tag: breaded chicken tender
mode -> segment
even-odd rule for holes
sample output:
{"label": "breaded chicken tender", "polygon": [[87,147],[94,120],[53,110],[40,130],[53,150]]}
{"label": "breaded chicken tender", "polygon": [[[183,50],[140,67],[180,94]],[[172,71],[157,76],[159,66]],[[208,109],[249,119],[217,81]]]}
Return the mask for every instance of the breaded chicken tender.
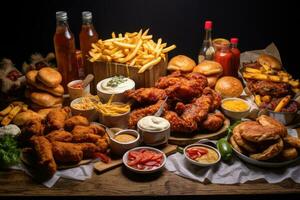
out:
{"label": "breaded chicken tender", "polygon": [[77,115],[71,117],[65,121],[65,130],[72,131],[73,129],[76,125],[89,126],[90,123],[89,122],[87,118],[83,116]]}

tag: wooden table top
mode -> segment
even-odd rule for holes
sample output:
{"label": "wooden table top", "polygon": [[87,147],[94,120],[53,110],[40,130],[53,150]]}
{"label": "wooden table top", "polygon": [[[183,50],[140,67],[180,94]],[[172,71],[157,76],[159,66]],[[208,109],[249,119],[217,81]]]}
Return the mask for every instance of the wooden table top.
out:
{"label": "wooden table top", "polygon": [[100,196],[121,196],[160,195],[242,195],[265,194],[283,194],[300,193],[300,185],[288,180],[278,184],[269,184],[263,181],[257,181],[243,184],[231,185],[205,184],[186,179],[169,172],[165,170],[161,173],[153,175],[135,175],[128,171],[123,167],[119,167],[99,175],[95,174],[89,179],[83,182],[65,179],[60,179],[52,188],[48,188],[40,184],[33,181],[31,177],[20,171],[16,171],[0,172],[0,195],[26,195],[30,196],[41,195],[54,196],[58,195],[79,196],[83,195]]}
{"label": "wooden table top", "polygon": [[[277,184],[269,184],[262,180],[248,182],[244,184],[226,185],[222,185],[206,183],[202,183],[183,178],[173,173],[167,171],[166,169],[161,173],[149,175],[137,175],[129,171],[122,166],[101,174],[94,173],[91,179],[84,181],[83,182],[65,179],[60,179],[52,188],[48,188],[37,182],[23,172],[14,170],[6,171],[0,171],[0,196],[7,195],[24,195],[33,196],[37,195],[56,196],[79,196],[83,195],[100,196],[123,196],[160,195],[236,195],[289,194],[300,193],[300,185],[290,180],[286,180]],[[300,134],[300,129],[298,129],[298,134]]]}

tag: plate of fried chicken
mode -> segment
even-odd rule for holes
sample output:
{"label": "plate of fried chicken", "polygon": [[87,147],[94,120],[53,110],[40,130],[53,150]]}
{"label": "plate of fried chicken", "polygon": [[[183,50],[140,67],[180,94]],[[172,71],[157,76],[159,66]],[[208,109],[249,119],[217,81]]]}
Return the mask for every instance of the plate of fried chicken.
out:
{"label": "plate of fried chicken", "polygon": [[125,93],[125,95],[133,104],[133,108],[129,118],[128,126],[131,128],[135,128],[138,121],[142,118],[149,115],[154,115],[163,103],[165,98],[168,97],[168,101],[164,105],[164,110],[161,116],[169,121],[171,125],[171,134],[170,143],[181,145],[189,144],[204,138],[209,138],[209,136],[216,136],[225,132],[227,127],[229,126],[229,120],[225,118],[223,114],[217,111],[221,104],[221,96],[214,90],[208,87],[207,78],[199,73],[183,73],[179,71],[175,71],[169,75],[162,77],[156,82],[154,87],[148,88],[142,88],[135,90],[130,90]]}
{"label": "plate of fried chicken", "polygon": [[22,132],[19,137],[19,141],[23,149],[21,158],[25,164],[34,169],[33,171],[44,179],[51,178],[58,169],[62,169],[74,167],[82,164],[86,164],[96,157],[99,154],[106,154],[109,146],[109,138],[104,128],[100,125],[94,123],[90,123],[85,117],[77,115],[72,117],[69,106],[64,108],[51,110],[44,120],[38,120],[36,119],[27,121],[22,128]]}

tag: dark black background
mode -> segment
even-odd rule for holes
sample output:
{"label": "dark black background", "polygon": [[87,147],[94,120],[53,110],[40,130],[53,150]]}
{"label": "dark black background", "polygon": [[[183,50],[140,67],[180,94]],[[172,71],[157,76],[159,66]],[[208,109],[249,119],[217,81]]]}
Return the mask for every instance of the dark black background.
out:
{"label": "dark black background", "polygon": [[214,21],[213,38],[221,37],[228,38],[235,36],[240,38],[239,48],[243,51],[264,48],[273,41],[280,51],[285,68],[300,78],[300,70],[298,70],[299,35],[297,1],[241,0],[150,0],[71,0],[20,1],[12,0],[2,2],[0,16],[1,24],[0,57],[9,57],[19,66],[32,53],[37,52],[46,53],[53,50],[53,36],[55,29],[55,11],[64,10],[68,12],[70,27],[76,37],[77,48],[79,48],[78,34],[81,26],[81,11],[88,10],[93,12],[95,26],[101,38],[109,38],[112,31],[119,32],[134,31],[149,27],[156,38],[161,37],[170,44],[174,43],[178,47],[169,55],[186,54],[196,59],[203,37],[203,22],[208,19]]}

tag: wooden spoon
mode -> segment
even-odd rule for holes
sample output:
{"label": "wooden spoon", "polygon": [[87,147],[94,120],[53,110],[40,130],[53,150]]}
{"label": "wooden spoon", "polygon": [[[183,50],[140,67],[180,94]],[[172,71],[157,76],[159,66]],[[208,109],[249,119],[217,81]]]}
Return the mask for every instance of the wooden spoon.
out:
{"label": "wooden spoon", "polygon": [[85,88],[89,83],[90,85],[91,80],[92,82],[94,78],[94,75],[90,74],[88,74],[85,78],[82,83],[83,88]]}

